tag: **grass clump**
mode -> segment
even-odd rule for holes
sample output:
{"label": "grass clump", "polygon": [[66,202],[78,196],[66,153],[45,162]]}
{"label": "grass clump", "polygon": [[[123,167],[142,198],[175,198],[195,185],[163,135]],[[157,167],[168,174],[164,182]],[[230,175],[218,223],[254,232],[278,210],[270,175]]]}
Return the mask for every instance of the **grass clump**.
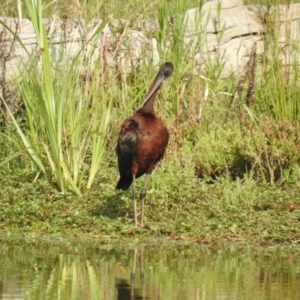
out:
{"label": "grass clump", "polygon": [[[183,148],[187,152],[189,151],[193,158],[195,166],[195,175],[202,179],[213,180],[223,176],[228,176],[234,179],[239,177],[243,177],[246,172],[246,162],[241,155],[238,145],[239,140],[241,139],[243,134],[239,127],[221,128],[205,133],[199,127],[195,127],[188,130],[187,138],[183,139],[181,143]],[[188,138],[192,136],[192,140]]]}
{"label": "grass clump", "polygon": [[299,150],[299,132],[298,125],[291,121],[285,120],[277,122],[271,118],[267,118],[246,133],[247,137],[239,141],[240,151],[248,165],[251,167],[251,171],[253,175],[257,180],[261,179],[267,182],[273,183],[279,180],[285,180],[288,173],[292,173],[292,170],[298,165],[300,160]]}
{"label": "grass clump", "polygon": [[[27,124],[23,127],[13,114],[5,100],[2,101],[23,143],[28,155],[36,167],[37,177],[41,171],[63,192],[71,189],[80,195],[82,187],[81,179],[87,172],[89,177],[86,188],[90,188],[100,164],[106,142],[106,137],[111,111],[112,95],[98,88],[101,78],[89,77],[89,83],[83,86],[79,74],[73,70],[80,70],[83,62],[78,55],[69,62],[67,61],[62,44],[61,49],[61,58],[58,62],[54,60],[50,50],[45,26],[42,19],[42,1],[33,1],[27,0],[26,6],[31,17],[39,45],[39,52],[40,60],[36,57],[30,60],[29,66],[21,70],[21,80],[17,83],[24,106],[23,114]],[[95,66],[95,72],[99,71],[99,62]],[[102,29],[107,23],[103,22],[98,30]],[[96,102],[96,98],[102,98],[100,104]]]}

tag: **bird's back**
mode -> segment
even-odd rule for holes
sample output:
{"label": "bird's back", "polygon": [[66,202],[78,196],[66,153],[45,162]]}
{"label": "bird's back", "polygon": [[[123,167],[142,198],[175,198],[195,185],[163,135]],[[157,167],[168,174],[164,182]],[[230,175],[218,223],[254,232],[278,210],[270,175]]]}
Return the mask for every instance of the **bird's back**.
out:
{"label": "bird's back", "polygon": [[120,175],[120,179],[116,189],[126,189],[132,184],[132,171],[134,168],[136,175],[136,179],[146,173],[150,174],[156,164],[164,155],[168,142],[169,135],[166,127],[161,119],[151,115],[145,115],[137,113],[123,123],[118,142],[117,147],[118,162]]}

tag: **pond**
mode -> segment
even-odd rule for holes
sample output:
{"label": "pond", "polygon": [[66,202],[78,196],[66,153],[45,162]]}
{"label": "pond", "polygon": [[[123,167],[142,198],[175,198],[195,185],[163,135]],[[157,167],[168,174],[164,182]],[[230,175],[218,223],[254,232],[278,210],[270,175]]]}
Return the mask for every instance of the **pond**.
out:
{"label": "pond", "polygon": [[14,242],[2,240],[0,244],[1,261],[0,268],[0,299],[61,299],[65,300],[72,299],[102,299],[106,300],[117,299],[123,300],[134,299],[167,300],[228,299],[291,300],[300,299],[300,249],[296,246],[270,246],[266,247],[234,244],[210,246],[179,243],[156,242],[140,245],[122,241],[110,245],[98,242],[61,242],[23,241],[19,240]]}

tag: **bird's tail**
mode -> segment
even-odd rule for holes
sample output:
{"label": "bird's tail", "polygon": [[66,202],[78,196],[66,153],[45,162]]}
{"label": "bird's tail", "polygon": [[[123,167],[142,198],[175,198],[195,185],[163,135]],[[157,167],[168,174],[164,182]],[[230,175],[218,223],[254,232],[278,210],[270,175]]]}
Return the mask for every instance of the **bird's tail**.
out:
{"label": "bird's tail", "polygon": [[116,188],[117,189],[127,190],[130,186],[132,183],[132,176],[121,176],[117,185]]}

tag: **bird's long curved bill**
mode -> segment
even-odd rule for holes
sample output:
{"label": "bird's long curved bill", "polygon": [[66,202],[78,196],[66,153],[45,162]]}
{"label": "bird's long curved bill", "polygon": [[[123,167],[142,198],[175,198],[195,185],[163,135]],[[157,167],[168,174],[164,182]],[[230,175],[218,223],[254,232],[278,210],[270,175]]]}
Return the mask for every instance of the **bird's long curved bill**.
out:
{"label": "bird's long curved bill", "polygon": [[148,94],[145,99],[143,103],[146,103],[151,97],[154,93],[159,87],[164,79],[164,77],[163,76],[159,76],[155,81],[153,85],[149,91]]}

